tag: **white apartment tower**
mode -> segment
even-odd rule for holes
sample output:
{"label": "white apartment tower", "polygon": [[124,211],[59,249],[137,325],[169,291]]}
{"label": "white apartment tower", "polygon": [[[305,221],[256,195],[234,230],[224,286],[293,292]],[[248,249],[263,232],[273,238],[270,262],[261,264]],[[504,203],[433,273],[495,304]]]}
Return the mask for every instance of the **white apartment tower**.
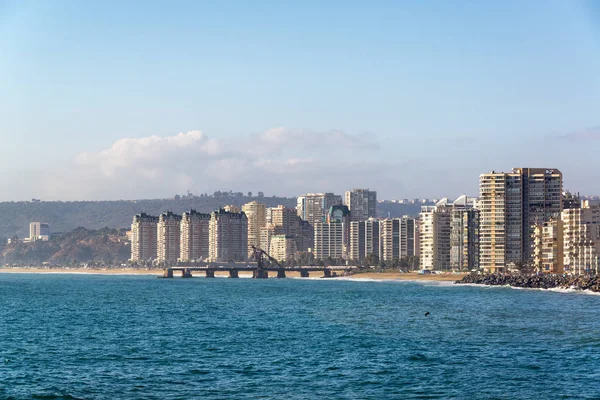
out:
{"label": "white apartment tower", "polygon": [[351,221],[363,221],[368,219],[377,217],[377,192],[366,189],[353,189],[350,191],[345,192],[345,205],[347,205],[350,211],[350,217]]}
{"label": "white apartment tower", "polygon": [[381,256],[380,237],[380,222],[372,218],[365,221],[352,221],[350,224],[350,259],[361,262],[369,255],[379,258]]}
{"label": "white apartment tower", "polygon": [[322,260],[328,258],[338,259],[343,257],[343,224],[335,222],[330,223],[316,222],[314,228],[314,246],[313,253],[316,259]]}
{"label": "white apartment tower", "polygon": [[180,261],[190,261],[203,260],[209,258],[209,240],[210,214],[199,213],[194,210],[187,212],[183,212],[180,227]]}
{"label": "white apartment tower", "polygon": [[420,256],[420,268],[431,270],[445,270],[450,269],[450,256],[451,216],[451,207],[447,207],[447,199],[443,199],[435,205],[437,206],[422,206],[419,218]]}
{"label": "white apartment tower", "polygon": [[391,261],[414,256],[419,254],[418,243],[418,222],[413,218],[406,216],[401,218],[385,219],[379,222],[380,229],[381,257],[382,261]]}
{"label": "white apartment tower", "polygon": [[161,213],[158,219],[157,230],[157,259],[159,262],[172,263],[176,263],[180,255],[180,225],[182,217],[171,212]]}
{"label": "white apartment tower", "polygon": [[131,228],[132,232],[131,253],[131,261],[150,261],[156,259],[157,255],[157,231],[158,217],[148,215],[144,213],[141,213],[134,216]]}

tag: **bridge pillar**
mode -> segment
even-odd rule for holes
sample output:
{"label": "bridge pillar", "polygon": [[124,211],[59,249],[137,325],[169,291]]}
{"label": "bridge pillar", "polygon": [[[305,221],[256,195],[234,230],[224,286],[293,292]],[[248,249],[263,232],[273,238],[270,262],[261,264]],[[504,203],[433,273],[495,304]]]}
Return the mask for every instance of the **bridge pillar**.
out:
{"label": "bridge pillar", "polygon": [[163,278],[173,278],[173,270],[170,268],[165,268],[163,271]]}
{"label": "bridge pillar", "polygon": [[186,268],[181,271],[182,278],[191,278],[192,276],[191,270],[188,268]]}
{"label": "bridge pillar", "polygon": [[214,278],[215,276],[215,272],[216,271],[207,269],[206,272],[206,278]]}
{"label": "bridge pillar", "polygon": [[300,271],[300,276],[303,278],[308,278],[309,276],[309,271],[303,270]]}
{"label": "bridge pillar", "polygon": [[253,278],[256,279],[267,279],[268,277],[268,271],[264,270],[258,270],[258,269],[253,271]]}
{"label": "bridge pillar", "polygon": [[327,278],[333,277],[332,276],[332,271],[329,269],[324,269],[324,277]]}
{"label": "bridge pillar", "polygon": [[239,278],[238,270],[230,270],[229,273],[229,278]]}
{"label": "bridge pillar", "polygon": [[279,269],[277,272],[277,278],[286,278],[286,273],[284,269]]}

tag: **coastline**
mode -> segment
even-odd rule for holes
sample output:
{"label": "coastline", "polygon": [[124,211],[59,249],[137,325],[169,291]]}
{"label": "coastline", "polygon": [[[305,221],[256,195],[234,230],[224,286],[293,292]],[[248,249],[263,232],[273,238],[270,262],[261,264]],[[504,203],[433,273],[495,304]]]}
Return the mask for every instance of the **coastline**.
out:
{"label": "coastline", "polygon": [[[147,275],[162,276],[164,270],[160,269],[144,269],[126,268],[104,269],[80,268],[38,268],[16,267],[4,267],[0,269],[0,274],[4,273],[13,274],[81,274],[104,275]],[[346,279],[359,280],[408,281],[454,281],[462,279],[466,274],[430,274],[424,275],[416,273],[384,272],[366,272],[350,275],[342,275],[327,279],[335,279],[339,278]],[[299,272],[287,272],[287,276],[291,278],[300,278]],[[244,273],[240,272],[240,278],[247,278],[251,277],[251,273]],[[227,272],[216,272],[216,276],[223,277],[227,276]],[[309,278],[318,278],[321,274],[313,273]],[[201,277],[201,273],[197,273],[194,277]],[[269,278],[274,278],[274,271]]]}

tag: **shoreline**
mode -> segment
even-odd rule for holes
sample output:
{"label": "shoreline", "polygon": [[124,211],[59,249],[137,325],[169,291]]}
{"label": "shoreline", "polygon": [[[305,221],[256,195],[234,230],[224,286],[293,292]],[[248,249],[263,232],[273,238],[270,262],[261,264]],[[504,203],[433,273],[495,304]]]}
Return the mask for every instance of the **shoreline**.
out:
{"label": "shoreline", "polygon": [[[153,275],[158,277],[162,277],[163,269],[137,269],[133,268],[103,269],[77,268],[38,268],[16,267],[4,267],[0,269],[0,274],[78,274],[101,275]],[[384,272],[367,272],[349,275],[341,275],[326,279],[353,280],[359,281],[363,280],[367,281],[371,280],[394,281],[454,281],[462,279],[466,274],[431,274],[423,275],[416,273]],[[299,272],[287,272],[288,278],[300,278]],[[240,278],[247,278],[251,277],[251,273],[240,273]],[[321,274],[316,273],[312,273],[309,279],[316,278],[321,278]],[[226,272],[216,272],[216,276],[223,277],[228,276]],[[195,277],[203,277],[202,273],[196,273]],[[270,278],[275,278],[275,272],[271,272]]]}
{"label": "shoreline", "polygon": [[458,284],[481,285],[486,286],[507,286],[512,288],[527,289],[562,290],[588,290],[596,293],[600,293],[600,276],[581,275],[535,274],[524,275],[518,274],[486,274],[482,275],[474,274],[470,274],[455,282]]}

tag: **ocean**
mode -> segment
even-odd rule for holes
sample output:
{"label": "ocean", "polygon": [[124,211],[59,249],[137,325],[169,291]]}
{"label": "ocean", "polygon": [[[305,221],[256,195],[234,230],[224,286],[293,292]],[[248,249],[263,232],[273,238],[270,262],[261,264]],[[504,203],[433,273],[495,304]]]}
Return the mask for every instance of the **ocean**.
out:
{"label": "ocean", "polygon": [[137,276],[0,274],[0,399],[460,399],[600,399],[600,295],[491,287],[464,286],[434,282],[356,281],[332,279],[158,279],[153,276]]}

